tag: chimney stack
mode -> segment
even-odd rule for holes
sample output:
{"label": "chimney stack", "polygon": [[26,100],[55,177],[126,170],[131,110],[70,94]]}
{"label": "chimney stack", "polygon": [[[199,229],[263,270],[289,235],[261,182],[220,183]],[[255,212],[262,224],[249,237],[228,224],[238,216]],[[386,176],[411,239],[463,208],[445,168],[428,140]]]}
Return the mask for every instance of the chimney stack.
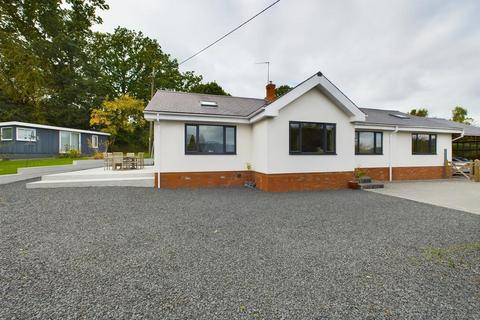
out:
{"label": "chimney stack", "polygon": [[275,91],[276,85],[271,82],[273,81],[269,81],[269,82],[266,86],[266,99],[269,103],[273,102],[276,98],[276,93]]}

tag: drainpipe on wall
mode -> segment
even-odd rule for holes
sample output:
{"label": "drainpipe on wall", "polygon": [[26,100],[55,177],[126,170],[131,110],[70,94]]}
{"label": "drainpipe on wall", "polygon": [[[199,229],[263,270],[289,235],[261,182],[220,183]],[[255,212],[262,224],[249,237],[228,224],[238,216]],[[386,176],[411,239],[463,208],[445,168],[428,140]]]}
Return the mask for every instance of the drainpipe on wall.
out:
{"label": "drainpipe on wall", "polygon": [[398,131],[398,126],[395,126],[395,130],[389,134],[389,171],[389,180],[390,182],[393,181],[393,177],[392,160],[392,136],[395,132],[395,135]]}
{"label": "drainpipe on wall", "polygon": [[153,141],[154,163],[154,167],[156,172],[157,178],[157,187],[159,190],[160,186],[160,145],[159,147],[160,141],[160,120],[158,112],[156,115],[157,118],[155,123],[154,121],[154,127],[153,125],[154,133]]}

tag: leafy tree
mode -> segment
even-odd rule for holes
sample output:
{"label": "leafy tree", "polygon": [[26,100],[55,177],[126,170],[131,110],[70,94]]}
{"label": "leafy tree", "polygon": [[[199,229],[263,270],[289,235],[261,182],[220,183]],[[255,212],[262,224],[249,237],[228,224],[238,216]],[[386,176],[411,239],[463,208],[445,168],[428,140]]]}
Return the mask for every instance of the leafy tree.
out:
{"label": "leafy tree", "polygon": [[293,88],[287,85],[282,85],[275,89],[275,90],[277,98],[282,96],[292,89]]}
{"label": "leafy tree", "polygon": [[220,95],[229,95],[229,94],[225,92],[223,88],[214,81],[212,82],[198,84],[194,86],[190,89],[190,92],[207,94]]}
{"label": "leafy tree", "polygon": [[413,109],[410,111],[410,115],[412,115],[420,117],[427,117],[428,115],[428,109],[424,108],[421,108],[417,109]]}
{"label": "leafy tree", "polygon": [[92,95],[90,91],[93,82],[89,75],[88,58],[84,50],[86,42],[91,33],[90,27],[95,23],[100,23],[101,19],[96,14],[96,9],[109,9],[104,0],[68,0],[60,1],[48,0],[42,1],[32,0],[0,2],[0,90],[8,100],[18,105],[18,109],[28,108],[31,112],[32,121],[60,125],[80,127],[88,127],[88,109],[92,102]]}
{"label": "leafy tree", "polygon": [[90,121],[90,125],[104,132],[111,134],[109,141],[110,145],[114,144],[120,136],[134,133],[137,129],[145,127],[145,120],[143,116],[144,104],[142,100],[134,98],[128,95],[123,95],[113,100],[105,100],[100,107],[92,110]]}
{"label": "leafy tree", "polygon": [[151,91],[152,73],[155,69],[154,87],[187,91],[201,82],[202,78],[189,71],[182,74],[179,70],[177,61],[163,51],[156,40],[144,36],[142,32],[137,32],[121,27],[117,27],[112,34],[99,32],[95,33],[88,47],[93,64],[98,67],[98,81],[101,85],[103,93],[111,97],[118,97],[127,93],[137,98],[146,101],[151,98]]}
{"label": "leafy tree", "polygon": [[456,106],[452,111],[452,119],[450,120],[457,122],[466,124],[470,125],[473,121],[473,118],[468,117],[468,111],[467,109],[460,106]]}

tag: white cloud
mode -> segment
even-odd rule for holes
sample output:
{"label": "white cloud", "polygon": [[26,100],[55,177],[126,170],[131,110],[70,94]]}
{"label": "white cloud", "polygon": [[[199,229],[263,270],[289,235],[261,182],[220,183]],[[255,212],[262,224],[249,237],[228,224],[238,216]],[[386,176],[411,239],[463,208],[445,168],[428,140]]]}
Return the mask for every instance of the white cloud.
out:
{"label": "white cloud", "polygon": [[[480,122],[480,22],[476,16],[480,9],[480,2],[475,0],[443,1],[366,0],[332,1],[305,0],[301,1],[284,0],[229,37],[182,66],[182,70],[193,70],[203,75],[206,81],[215,80],[233,95],[263,97],[266,78],[266,66],[254,64],[260,61],[271,61],[271,77],[277,85],[285,84],[294,85],[320,70],[360,106],[398,109],[406,111],[414,107],[427,107],[432,115],[448,117],[454,106],[461,105],[468,108],[471,114]],[[192,1],[158,1],[138,0],[134,2],[126,0],[110,0],[110,11],[100,13],[105,22],[97,30],[111,31],[118,25],[144,32],[147,36],[157,39],[164,50],[180,61],[239,24],[272,2],[274,0],[252,0],[236,1],[214,0]]]}

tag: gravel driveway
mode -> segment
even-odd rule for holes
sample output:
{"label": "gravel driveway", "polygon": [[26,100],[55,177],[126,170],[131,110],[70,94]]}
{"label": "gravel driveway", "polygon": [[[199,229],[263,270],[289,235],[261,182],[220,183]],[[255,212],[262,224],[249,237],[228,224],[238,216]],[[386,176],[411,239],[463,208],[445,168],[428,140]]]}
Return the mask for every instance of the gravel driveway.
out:
{"label": "gravel driveway", "polygon": [[309,319],[480,319],[480,216],[373,193],[347,190],[338,191],[272,194],[246,189],[161,190],[132,188],[26,189],[23,183],[0,186],[0,319]]}

